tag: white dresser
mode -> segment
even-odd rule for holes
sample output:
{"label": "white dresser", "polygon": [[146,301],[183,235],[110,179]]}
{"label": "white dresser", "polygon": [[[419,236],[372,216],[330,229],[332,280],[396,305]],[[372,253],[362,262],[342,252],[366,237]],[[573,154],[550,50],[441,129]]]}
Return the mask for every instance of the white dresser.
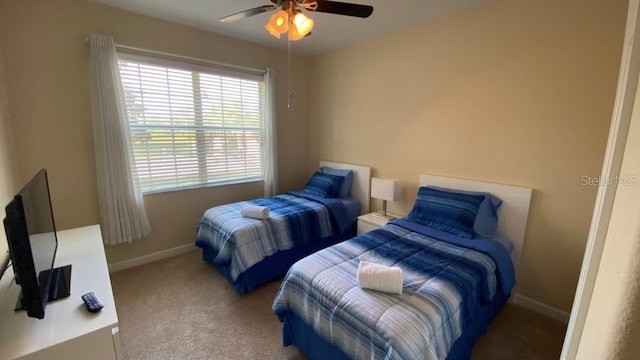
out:
{"label": "white dresser", "polygon": [[[14,282],[12,269],[7,270],[0,283],[0,359],[32,359],[61,360],[78,359],[107,360],[122,359],[118,328],[118,321],[100,229],[98,225],[84,227],[57,232],[59,244],[55,263],[56,267],[72,264],[71,296],[46,304],[44,320],[27,317],[26,311],[13,311],[20,289]],[[104,304],[104,308],[98,313],[88,313],[80,296],[90,291],[94,292]]]}

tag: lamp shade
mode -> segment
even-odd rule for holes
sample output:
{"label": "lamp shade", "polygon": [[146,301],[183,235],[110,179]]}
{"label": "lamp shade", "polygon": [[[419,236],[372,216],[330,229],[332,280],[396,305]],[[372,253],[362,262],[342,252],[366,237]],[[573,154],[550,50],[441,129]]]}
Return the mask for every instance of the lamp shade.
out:
{"label": "lamp shade", "polygon": [[289,25],[289,17],[287,12],[280,10],[273,14],[265,25],[265,29],[274,37],[279,38],[281,34],[287,32]]}
{"label": "lamp shade", "polygon": [[292,21],[295,26],[298,33],[303,37],[310,33],[312,29],[314,24],[313,20],[307,17],[301,12],[297,12],[294,16],[293,21]]}
{"label": "lamp shade", "polygon": [[373,177],[371,180],[371,197],[384,200],[391,201],[396,201],[400,199],[400,181],[397,179],[389,179],[377,178]]}

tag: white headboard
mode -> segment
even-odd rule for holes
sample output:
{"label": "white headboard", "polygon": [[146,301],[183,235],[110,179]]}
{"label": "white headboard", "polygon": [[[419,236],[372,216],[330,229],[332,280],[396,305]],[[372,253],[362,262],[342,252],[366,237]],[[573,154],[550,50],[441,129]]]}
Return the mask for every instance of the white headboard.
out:
{"label": "white headboard", "polygon": [[503,201],[498,213],[498,234],[511,240],[514,246],[511,256],[517,275],[524,244],[524,239],[528,218],[532,193],[532,189],[528,188],[470,180],[432,175],[420,175],[419,186],[431,185],[461,190],[487,192],[492,194],[499,198]]}
{"label": "white headboard", "polygon": [[359,200],[361,204],[360,214],[364,214],[369,213],[370,203],[370,185],[371,171],[370,167],[357,165],[324,161],[320,161],[320,166],[326,166],[337,169],[344,169],[353,170],[353,179],[350,196],[355,199]]}

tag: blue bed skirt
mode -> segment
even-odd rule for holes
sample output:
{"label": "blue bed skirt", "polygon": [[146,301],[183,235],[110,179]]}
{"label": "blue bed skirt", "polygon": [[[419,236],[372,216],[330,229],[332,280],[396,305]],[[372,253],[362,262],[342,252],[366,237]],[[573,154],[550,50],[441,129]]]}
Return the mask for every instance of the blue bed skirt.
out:
{"label": "blue bed skirt", "polygon": [[322,249],[353,237],[356,235],[357,227],[357,221],[352,221],[349,227],[346,231],[339,235],[332,236],[321,240],[316,240],[302,246],[297,246],[291,249],[278,252],[265,258],[260,262],[256,264],[239,275],[236,281],[233,281],[228,266],[216,264],[214,260],[216,256],[216,252],[208,248],[203,248],[203,260],[212,264],[223,274],[234,287],[238,293],[245,293],[253,291],[262,284],[276,279],[285,275],[292,264],[304,257]]}
{"label": "blue bed skirt", "polygon": [[[283,346],[294,345],[311,360],[350,360],[351,358],[338,348],[327,341],[316,333],[311,326],[307,325],[303,320],[293,313],[289,312],[285,317],[283,321]],[[484,305],[476,315],[474,319],[469,326],[465,329],[460,337],[454,343],[447,357],[447,360],[457,360],[470,359],[473,347],[481,335],[486,333],[489,325],[502,308],[508,299],[508,296],[504,296],[500,289],[491,303]]]}

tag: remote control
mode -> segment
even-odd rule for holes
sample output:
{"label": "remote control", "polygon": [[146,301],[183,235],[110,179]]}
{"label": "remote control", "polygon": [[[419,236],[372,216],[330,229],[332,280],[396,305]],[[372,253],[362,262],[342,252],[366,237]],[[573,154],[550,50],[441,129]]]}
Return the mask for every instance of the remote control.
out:
{"label": "remote control", "polygon": [[97,312],[101,310],[104,306],[102,302],[100,300],[93,292],[90,292],[83,295],[82,294],[82,299],[85,304],[86,307],[89,312]]}

